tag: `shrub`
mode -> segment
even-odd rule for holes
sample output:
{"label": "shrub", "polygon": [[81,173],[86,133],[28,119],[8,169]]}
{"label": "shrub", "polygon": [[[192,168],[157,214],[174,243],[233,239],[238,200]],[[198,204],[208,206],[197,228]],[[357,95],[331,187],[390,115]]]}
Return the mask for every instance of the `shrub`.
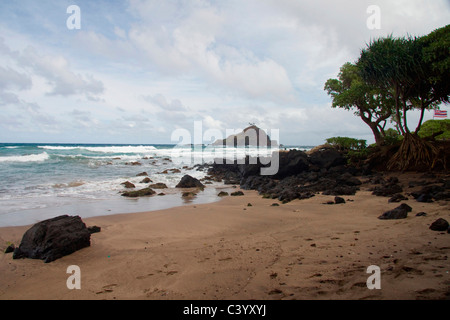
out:
{"label": "shrub", "polygon": [[346,137],[334,137],[326,139],[327,143],[341,151],[357,151],[365,149],[367,145],[366,144],[366,140],[357,139]]}
{"label": "shrub", "polygon": [[397,130],[390,128],[386,130],[385,131],[384,141],[386,145],[394,145],[400,142],[403,138],[404,137],[400,134],[399,134]]}
{"label": "shrub", "polygon": [[431,136],[436,133],[442,131],[443,131],[443,133],[435,137],[435,139],[440,140],[446,140],[450,139],[450,119],[445,119],[441,120],[429,120],[423,123],[419,132],[418,133],[419,136],[423,138]]}

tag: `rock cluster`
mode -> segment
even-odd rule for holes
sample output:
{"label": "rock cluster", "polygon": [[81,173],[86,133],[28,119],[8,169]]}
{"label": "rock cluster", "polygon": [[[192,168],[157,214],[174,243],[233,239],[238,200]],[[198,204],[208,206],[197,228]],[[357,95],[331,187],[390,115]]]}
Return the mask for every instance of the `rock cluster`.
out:
{"label": "rock cluster", "polygon": [[208,175],[214,178],[239,183],[241,188],[245,190],[256,190],[266,198],[278,199],[283,202],[287,202],[297,199],[304,199],[312,197],[319,192],[328,195],[354,195],[362,183],[356,176],[361,173],[359,169],[347,166],[345,157],[338,151],[334,149],[325,149],[313,153],[309,155],[302,151],[296,150],[291,150],[287,152],[279,152],[279,170],[275,175],[269,176],[260,175],[261,168],[269,166],[267,159],[263,160],[247,157],[244,164],[236,163],[228,164],[223,160],[217,161],[208,169]]}

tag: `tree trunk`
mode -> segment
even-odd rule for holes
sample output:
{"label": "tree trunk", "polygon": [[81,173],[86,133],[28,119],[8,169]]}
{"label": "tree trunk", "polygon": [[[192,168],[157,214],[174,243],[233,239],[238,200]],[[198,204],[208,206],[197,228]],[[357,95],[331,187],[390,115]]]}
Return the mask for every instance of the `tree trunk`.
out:
{"label": "tree trunk", "polygon": [[438,159],[439,150],[431,143],[409,132],[404,135],[404,138],[400,147],[396,154],[390,159],[387,166],[389,170],[397,169],[402,171],[407,170],[415,170],[432,169]]}

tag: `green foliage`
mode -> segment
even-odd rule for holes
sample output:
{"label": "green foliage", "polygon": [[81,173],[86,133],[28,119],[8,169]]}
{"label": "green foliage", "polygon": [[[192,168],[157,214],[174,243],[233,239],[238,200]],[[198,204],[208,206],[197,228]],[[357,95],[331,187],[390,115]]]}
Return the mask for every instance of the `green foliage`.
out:
{"label": "green foliage", "polygon": [[371,129],[378,144],[382,142],[383,131],[384,125],[393,112],[393,102],[391,94],[387,91],[381,88],[369,84],[361,79],[359,67],[347,62],[340,68],[340,72],[337,79],[328,79],[323,89],[332,97],[332,107],[355,111],[354,114],[360,117]]}
{"label": "green foliage", "polygon": [[394,145],[402,141],[403,137],[403,136],[399,134],[397,130],[390,128],[386,130],[385,129],[385,134],[384,141],[386,145]]}
{"label": "green foliage", "polygon": [[336,148],[342,151],[359,151],[365,149],[367,145],[366,140],[362,140],[346,137],[334,137],[326,139],[327,143]]}
{"label": "green foliage", "polygon": [[438,132],[443,131],[443,134],[441,134],[435,137],[435,139],[440,140],[445,140],[450,139],[450,119],[444,119],[442,120],[429,120],[424,123],[423,124],[418,134],[421,138],[429,137]]}

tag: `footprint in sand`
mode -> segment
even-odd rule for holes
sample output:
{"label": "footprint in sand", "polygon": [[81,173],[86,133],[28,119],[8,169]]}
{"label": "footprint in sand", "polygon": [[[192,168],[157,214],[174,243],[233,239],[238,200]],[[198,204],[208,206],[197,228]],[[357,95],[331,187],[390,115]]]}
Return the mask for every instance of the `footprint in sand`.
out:
{"label": "footprint in sand", "polygon": [[141,276],[136,277],[136,279],[141,280],[149,277],[155,275],[151,273],[149,273],[149,274]]}
{"label": "footprint in sand", "polygon": [[113,292],[113,288],[114,288],[118,285],[116,284],[108,284],[110,285],[106,285],[101,288],[104,290],[97,292],[96,293],[96,294],[100,294]]}

